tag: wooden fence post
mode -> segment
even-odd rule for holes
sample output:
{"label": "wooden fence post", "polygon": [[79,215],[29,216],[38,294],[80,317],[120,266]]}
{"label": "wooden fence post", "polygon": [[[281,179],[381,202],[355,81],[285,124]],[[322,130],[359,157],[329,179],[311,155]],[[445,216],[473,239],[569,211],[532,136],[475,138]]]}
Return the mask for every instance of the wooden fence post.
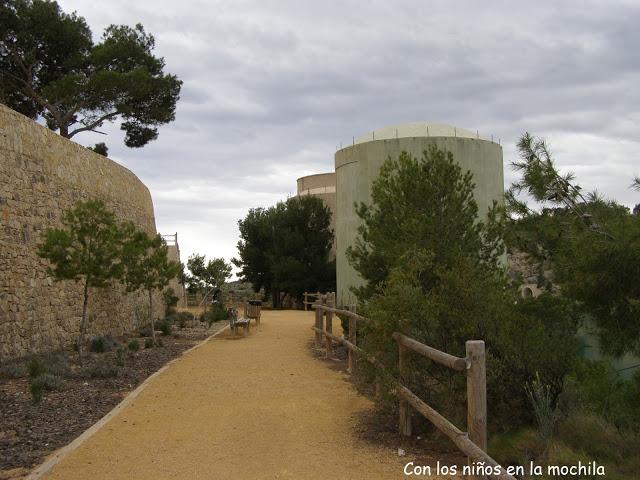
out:
{"label": "wooden fence post", "polygon": [[[356,332],[357,328],[357,323],[355,318],[349,317],[348,322],[348,341],[355,346],[357,346],[357,336]],[[348,372],[353,373],[355,366],[355,355],[350,348],[348,350]],[[350,307],[348,311],[353,311]]]}
{"label": "wooden fence post", "polygon": [[[316,308],[315,313],[315,327],[321,330],[323,329],[323,321],[324,311],[320,308]],[[323,336],[321,332],[316,330],[315,344],[317,348],[320,348],[322,341]],[[319,296],[315,303],[322,305],[326,303],[325,299],[321,296]]]}
{"label": "wooden fence post", "polygon": [[[407,401],[401,398],[399,401],[399,434],[406,436],[411,436],[412,430],[410,412],[410,408]],[[400,381],[402,384],[406,386],[407,372],[407,363],[409,351],[402,343],[398,342],[399,353],[398,362]]]}
{"label": "wooden fence post", "polygon": [[[487,410],[486,387],[486,368],[485,345],[484,341],[476,340],[470,340],[466,342],[467,370],[467,407],[468,411],[467,420],[467,427],[469,435],[469,439],[485,452],[487,451]],[[485,478],[483,476],[474,478]]]}
{"label": "wooden fence post", "polygon": [[[332,330],[333,312],[327,311],[326,314],[326,325],[325,329],[329,334],[333,333]],[[327,358],[332,358],[332,353],[333,342],[331,337],[327,335],[325,339],[326,343],[326,354]],[[335,307],[335,298],[329,293],[326,297],[327,298],[326,302],[327,306],[331,307]]]}

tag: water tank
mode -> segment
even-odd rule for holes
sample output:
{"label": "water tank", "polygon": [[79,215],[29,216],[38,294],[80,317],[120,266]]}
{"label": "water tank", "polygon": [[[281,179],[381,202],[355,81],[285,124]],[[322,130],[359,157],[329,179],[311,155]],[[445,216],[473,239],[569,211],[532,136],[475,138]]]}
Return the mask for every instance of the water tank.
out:
{"label": "water tank", "polygon": [[302,177],[297,179],[297,196],[311,195],[320,198],[331,211],[331,228],[334,232],[334,239],[329,257],[330,261],[334,259],[336,250],[335,235],[336,187],[336,172],[331,172],[327,173],[315,174]]}
{"label": "water tank", "polygon": [[464,169],[472,172],[475,185],[474,196],[479,208],[479,215],[484,216],[494,200],[502,202],[504,193],[503,162],[502,148],[498,143],[481,137],[475,132],[444,124],[432,123],[412,123],[386,127],[354,140],[353,144],[336,152],[335,157],[336,183],[336,245],[337,303],[344,306],[356,302],[350,287],[362,285],[363,281],[347,261],[346,248],[353,244],[357,234],[357,229],[361,222],[354,209],[354,203],[369,203],[372,184],[377,177],[381,166],[389,157],[396,159],[403,150],[420,159],[425,150],[432,146],[451,152],[455,161]]}

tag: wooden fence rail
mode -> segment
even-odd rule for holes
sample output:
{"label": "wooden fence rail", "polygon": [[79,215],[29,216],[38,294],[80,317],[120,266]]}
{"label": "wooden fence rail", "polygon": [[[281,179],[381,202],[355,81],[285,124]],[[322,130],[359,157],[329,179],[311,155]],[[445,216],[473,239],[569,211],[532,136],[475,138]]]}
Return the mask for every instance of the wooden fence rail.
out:
{"label": "wooden fence rail", "polygon": [[322,295],[320,292],[304,292],[304,299],[303,303],[305,312],[306,311],[308,311],[310,306],[314,304],[319,300]]}
{"label": "wooden fence rail", "polygon": [[[317,301],[311,305],[315,310],[315,342],[317,347],[325,346],[328,358],[333,354],[333,342],[343,345],[348,351],[348,368],[351,373],[355,365],[356,355],[361,356],[374,365],[387,377],[394,388],[399,400],[399,430],[402,435],[411,436],[411,421],[410,408],[421,414],[452,441],[468,457],[470,466],[473,462],[484,462],[484,466],[500,467],[501,474],[488,476],[502,480],[517,480],[487,454],[487,417],[485,343],[480,340],[470,340],[466,342],[466,358],[457,357],[423,344],[399,332],[395,332],[391,335],[399,347],[398,368],[400,378],[395,378],[375,357],[368,354],[358,347],[356,333],[358,322],[367,322],[368,319],[349,310],[335,308],[335,292],[324,295],[319,295]],[[410,352],[419,354],[433,361],[458,372],[466,372],[467,382],[467,425],[468,433],[461,431],[443,416],[419,398],[404,385],[408,376],[407,365]],[[332,330],[332,322],[334,313],[349,318],[347,337],[335,335]],[[485,475],[477,475],[469,478],[484,479]]]}

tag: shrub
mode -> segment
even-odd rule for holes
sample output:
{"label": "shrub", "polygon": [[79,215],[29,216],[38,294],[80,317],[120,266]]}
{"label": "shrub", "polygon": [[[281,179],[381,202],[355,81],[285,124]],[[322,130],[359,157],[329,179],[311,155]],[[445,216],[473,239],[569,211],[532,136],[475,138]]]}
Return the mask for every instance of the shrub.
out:
{"label": "shrub", "polygon": [[182,329],[186,327],[187,322],[193,321],[194,320],[194,316],[191,312],[185,311],[181,311],[176,314],[176,319],[175,321],[178,325],[180,329]]}
{"label": "shrub", "polygon": [[96,353],[102,353],[113,350],[119,346],[119,342],[109,334],[105,335],[101,335],[94,337],[91,341],[89,350]]}
{"label": "shrub", "polygon": [[221,303],[215,303],[212,308],[200,316],[200,321],[205,322],[210,326],[217,321],[226,320],[230,317],[228,312]]}
{"label": "shrub", "polygon": [[145,341],[144,345],[145,349],[149,349],[154,347],[154,344],[153,339],[149,338],[148,337]]}
{"label": "shrub", "polygon": [[575,410],[565,420],[559,423],[557,437],[567,445],[576,450],[583,451],[593,458],[600,460],[607,459],[617,461],[623,461],[627,443],[617,430],[600,417],[592,413],[582,410]]}
{"label": "shrub", "polygon": [[527,388],[527,392],[538,424],[540,440],[544,446],[546,452],[552,439],[555,425],[558,418],[558,414],[557,410],[553,405],[553,400],[550,386],[542,383],[538,374]]}
{"label": "shrub", "polygon": [[141,336],[144,337],[151,337],[152,335],[151,325],[149,324],[143,325],[145,326],[140,327],[138,331]]}
{"label": "shrub", "polygon": [[130,341],[129,342],[127,346],[130,351],[134,352],[139,350],[140,346],[140,344],[138,340],[134,339]]}
{"label": "shrub", "polygon": [[125,347],[119,347],[116,351],[116,364],[122,368],[125,364],[126,355],[126,351]]}
{"label": "shrub", "polygon": [[156,323],[156,328],[161,331],[163,335],[170,335],[172,330],[172,326],[171,322],[169,318],[164,318],[166,319],[161,320]]}
{"label": "shrub", "polygon": [[629,431],[640,433],[640,404],[638,400],[640,396],[640,371],[633,378],[628,380],[621,377],[618,373],[608,362],[583,360],[577,364],[573,372],[569,377],[568,382],[576,388],[580,403],[588,410],[602,417],[621,431]]}
{"label": "shrub", "polygon": [[68,362],[67,358],[63,352],[60,351],[56,352],[51,352],[47,353],[42,356],[46,366],[47,372],[56,375],[60,377],[66,377],[70,376],[71,372]]}
{"label": "shrub", "polygon": [[44,372],[31,379],[30,386],[30,392],[32,396],[32,401],[36,404],[41,402],[45,390],[58,390],[62,385],[63,381],[61,377],[53,374]]}
{"label": "shrub", "polygon": [[41,385],[45,390],[57,390],[62,386],[63,380],[62,378],[56,375],[49,373],[43,373],[32,380],[32,384],[36,383]]}
{"label": "shrub", "polygon": [[110,363],[104,362],[100,362],[85,369],[88,376],[92,378],[113,378],[119,375],[119,371],[118,366]]}
{"label": "shrub", "polygon": [[29,377],[33,379],[47,372],[47,367],[42,357],[38,356],[35,356],[30,359],[27,366]]}
{"label": "shrub", "polygon": [[43,387],[40,383],[31,382],[30,385],[30,392],[32,396],[33,403],[36,404],[40,403],[42,399],[43,395]]}
{"label": "shrub", "polygon": [[9,362],[4,364],[0,365],[0,378],[7,379],[12,379],[21,378],[27,376],[27,369],[25,365],[20,363],[13,362]]}
{"label": "shrub", "polygon": [[45,354],[35,355],[28,361],[27,368],[29,377],[33,379],[45,373],[49,373],[61,377],[66,377],[70,375],[70,369],[65,355],[61,352],[50,352]]}
{"label": "shrub", "polygon": [[166,315],[170,314],[175,313],[175,306],[177,305],[179,298],[171,287],[168,287],[163,293],[163,299],[166,306]]}

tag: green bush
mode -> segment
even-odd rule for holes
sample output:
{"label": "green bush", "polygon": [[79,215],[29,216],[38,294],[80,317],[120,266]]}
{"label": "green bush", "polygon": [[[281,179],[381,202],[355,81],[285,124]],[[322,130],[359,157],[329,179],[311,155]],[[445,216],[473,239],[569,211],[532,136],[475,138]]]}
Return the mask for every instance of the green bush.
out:
{"label": "green bush", "polygon": [[109,334],[105,335],[101,335],[94,337],[91,341],[89,350],[96,353],[102,353],[113,350],[119,346],[119,342]]}
{"label": "green bush", "polygon": [[29,377],[33,379],[45,373],[49,373],[61,377],[66,377],[70,375],[70,370],[67,359],[63,352],[48,352],[50,353],[41,354],[32,356],[27,364],[27,369]]}
{"label": "green bush", "polygon": [[119,347],[116,351],[116,364],[122,368],[125,364],[126,355],[127,351],[125,347]]}
{"label": "green bush", "polygon": [[113,378],[118,376],[119,372],[118,366],[107,362],[99,362],[87,368],[85,371],[88,376],[92,378]]}
{"label": "green bush", "polygon": [[621,431],[628,431],[640,433],[640,386],[640,371],[630,379],[624,379],[618,373],[608,362],[583,360],[576,364],[575,368],[566,382],[574,388],[580,405],[609,422]]}
{"label": "green bush", "polygon": [[194,320],[194,316],[191,312],[185,311],[181,311],[176,314],[176,318],[175,323],[177,323],[180,329],[186,328],[187,322],[190,322]]}
{"label": "green bush", "polygon": [[43,372],[31,379],[30,384],[30,392],[32,396],[32,401],[36,404],[41,402],[45,390],[57,390],[62,386],[63,382],[62,378],[54,374]]}
{"label": "green bush", "polygon": [[166,307],[166,315],[170,314],[175,313],[175,308],[178,302],[179,298],[171,287],[168,287],[163,293],[163,297],[164,303]]}
{"label": "green bush", "polygon": [[221,303],[214,303],[212,308],[208,310],[203,314],[200,315],[200,322],[207,322],[210,327],[214,322],[224,320],[226,320],[230,317],[228,312]]}
{"label": "green bush", "polygon": [[170,319],[169,318],[165,318],[165,319],[158,321],[155,326],[158,330],[162,332],[163,335],[170,335],[172,331],[172,323]]}
{"label": "green bush", "polygon": [[139,328],[138,333],[143,337],[151,337],[152,335],[152,331],[150,323],[145,325]]}
{"label": "green bush", "polygon": [[129,342],[127,346],[130,351],[134,352],[139,350],[140,348],[140,344],[138,340],[134,339],[130,341]]}
{"label": "green bush", "polygon": [[8,362],[0,365],[0,378],[5,379],[13,379],[25,377],[28,374],[26,366],[24,364],[15,362]]}
{"label": "green bush", "polygon": [[153,339],[149,338],[148,337],[145,341],[144,345],[145,349],[149,349],[154,347],[154,344]]}
{"label": "green bush", "polygon": [[27,365],[28,373],[30,378],[34,379],[42,374],[47,373],[47,366],[43,358],[39,356],[35,356],[30,359]]}
{"label": "green bush", "polygon": [[49,373],[43,373],[32,380],[31,384],[35,383],[40,385],[46,390],[56,390],[60,388],[63,383],[63,379],[56,375]]}
{"label": "green bush", "polygon": [[40,383],[31,382],[30,385],[30,392],[32,396],[32,400],[34,404],[36,404],[40,403],[43,397],[43,387]]}

